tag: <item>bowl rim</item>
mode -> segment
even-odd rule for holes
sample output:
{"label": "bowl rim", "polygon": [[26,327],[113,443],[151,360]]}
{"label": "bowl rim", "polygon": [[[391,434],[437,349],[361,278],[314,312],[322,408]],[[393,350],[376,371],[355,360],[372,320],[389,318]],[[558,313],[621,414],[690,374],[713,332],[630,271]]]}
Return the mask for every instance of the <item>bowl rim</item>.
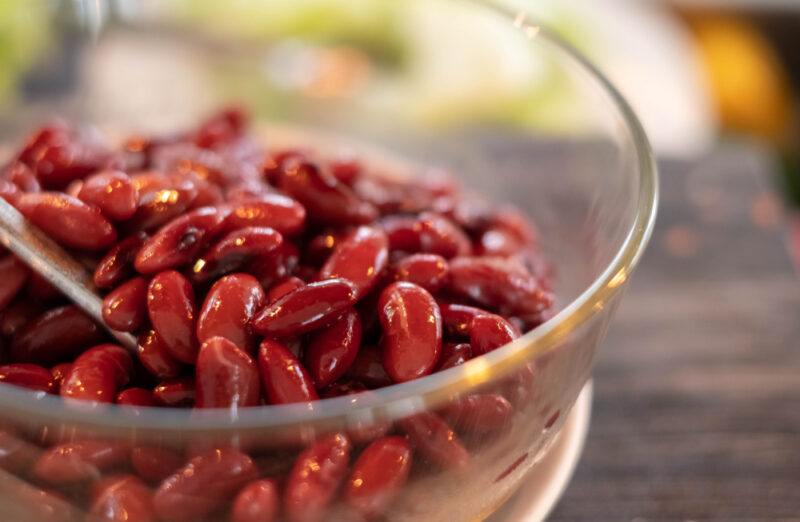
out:
{"label": "bowl rim", "polygon": [[603,90],[621,117],[635,150],[639,185],[636,214],[627,235],[609,264],[589,286],[549,320],[505,346],[453,368],[415,380],[355,395],[318,400],[313,402],[237,409],[204,410],[168,408],[121,408],[115,405],[70,402],[68,408],[60,397],[9,386],[0,391],[0,406],[8,417],[22,415],[26,422],[60,422],[73,426],[97,430],[150,432],[180,434],[222,433],[256,430],[299,430],[310,433],[342,426],[342,421],[350,422],[377,419],[391,419],[411,415],[512,371],[521,365],[554,349],[569,333],[602,310],[603,305],[619,292],[637,264],[652,234],[658,206],[658,172],[654,156],[644,129],[630,105],[612,83],[590,60],[550,29],[536,22],[527,11],[502,5],[500,0],[465,0],[469,3],[486,8],[503,17],[530,39],[542,40],[570,58]]}

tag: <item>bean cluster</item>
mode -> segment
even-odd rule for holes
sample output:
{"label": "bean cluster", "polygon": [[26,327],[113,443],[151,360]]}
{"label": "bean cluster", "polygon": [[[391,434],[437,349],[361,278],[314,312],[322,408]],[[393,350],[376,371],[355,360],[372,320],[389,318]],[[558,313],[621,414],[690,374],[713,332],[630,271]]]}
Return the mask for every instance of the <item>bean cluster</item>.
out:
{"label": "bean cluster", "polygon": [[[141,407],[234,408],[301,402],[357,393],[423,377],[494,350],[542,322],[553,307],[546,264],[538,254],[535,229],[516,208],[492,206],[433,168],[410,180],[392,176],[349,154],[321,156],[313,147],[270,151],[247,131],[247,119],[239,109],[225,109],[188,131],[166,136],[132,136],[113,148],[89,132],[57,121],[34,132],[0,173],[0,195],[93,271],[95,285],[104,294],[103,318],[110,328],[139,336],[135,355],[112,343],[106,332],[10,253],[0,259],[0,332],[3,345],[0,381],[74,399]],[[89,440],[63,442],[32,453],[29,475],[34,482],[60,488],[93,481],[89,511],[115,521],[124,510],[130,520],[196,520],[227,510],[234,522],[274,520],[279,514],[292,522],[322,520],[336,497],[364,519],[382,514],[407,478],[415,454],[442,467],[464,467],[470,456],[456,433],[492,431],[508,422],[517,397],[511,388],[507,393],[476,394],[460,398],[442,411],[322,437],[297,454],[285,476],[266,476],[250,456],[232,447],[185,454],[165,447],[130,447]],[[29,444],[9,431],[0,433],[0,446]],[[0,466],[22,471],[19,463],[0,456]]]}

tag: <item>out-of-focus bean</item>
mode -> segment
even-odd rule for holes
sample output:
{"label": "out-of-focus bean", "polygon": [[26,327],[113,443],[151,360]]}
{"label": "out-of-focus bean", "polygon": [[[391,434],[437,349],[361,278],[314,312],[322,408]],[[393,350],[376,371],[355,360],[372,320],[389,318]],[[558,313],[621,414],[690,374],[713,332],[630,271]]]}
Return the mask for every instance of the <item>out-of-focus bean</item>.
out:
{"label": "out-of-focus bean", "polygon": [[294,199],[278,194],[269,193],[259,197],[250,198],[237,202],[233,207],[231,213],[227,218],[224,226],[227,231],[233,231],[248,227],[269,227],[288,237],[296,235],[303,229],[306,218],[306,209]]}
{"label": "out-of-focus bean", "polygon": [[271,479],[259,479],[248,484],[235,496],[231,512],[231,522],[272,522],[277,519],[280,507],[280,500],[277,481]]}
{"label": "out-of-focus bean", "polygon": [[366,517],[375,517],[380,515],[384,512],[400,490],[406,483],[412,462],[412,452],[411,447],[407,440],[401,437],[389,436],[375,440],[363,451],[353,466],[352,472],[345,486],[344,498],[347,504]]}
{"label": "out-of-focus bean", "polygon": [[147,318],[147,296],[148,280],[142,277],[136,277],[121,285],[111,292],[104,298],[102,312],[105,323],[114,330],[129,332],[134,332],[142,326]]}
{"label": "out-of-focus bean", "polygon": [[27,266],[13,255],[8,255],[0,260],[0,274],[2,274],[2,278],[0,278],[0,311],[5,309],[9,305],[26,283],[30,272]]}
{"label": "out-of-focus bean", "polygon": [[114,402],[119,405],[132,406],[155,407],[160,406],[150,389],[138,387],[132,387],[124,390],[118,393]]}
{"label": "out-of-focus bean", "polygon": [[312,401],[318,399],[318,396],[311,378],[301,363],[282,343],[266,338],[261,344],[258,359],[265,398],[269,404],[281,404]]}
{"label": "out-of-focus bean", "polygon": [[60,395],[66,398],[100,402],[113,402],[118,390],[129,381],[132,368],[132,360],[128,352],[122,347],[111,344],[103,344],[91,348],[82,354],[76,359],[65,378],[60,389]]}
{"label": "out-of-focus bean", "polygon": [[249,355],[229,340],[222,337],[212,337],[201,345],[195,368],[196,396],[195,408],[230,408],[256,406],[259,402],[259,375],[255,363]]}
{"label": "out-of-focus bean", "polygon": [[253,342],[250,323],[255,315],[266,303],[266,296],[261,286],[255,278],[246,274],[234,274],[222,278],[215,283],[207,295],[199,315],[197,323],[197,338],[201,343],[217,336],[226,338],[245,351],[251,351]]}
{"label": "out-of-focus bean", "polygon": [[102,333],[100,328],[76,306],[71,305],[50,310],[30,322],[15,336],[11,346],[10,354],[12,362],[31,362],[44,365],[48,365],[72,359],[76,355],[85,348],[102,341]]}
{"label": "out-of-focus bean", "polygon": [[77,194],[77,198],[88,204],[98,207],[105,216],[112,220],[119,221],[128,219],[135,214],[138,204],[138,194],[131,180],[123,171],[103,171],[86,178]]}
{"label": "out-of-focus bean", "polygon": [[98,209],[66,194],[54,192],[24,193],[17,202],[17,208],[29,221],[38,227],[54,240],[67,247],[83,250],[102,250],[111,246],[116,241],[117,235],[113,225],[102,215]]}
{"label": "out-of-focus bean", "polygon": [[30,470],[32,466],[40,457],[43,451],[37,446],[28,442],[16,433],[8,429],[0,430],[0,468],[18,475],[26,475]]}
{"label": "out-of-focus bean", "polygon": [[134,269],[133,262],[137,254],[144,242],[147,236],[142,231],[124,239],[113,246],[98,264],[94,272],[94,284],[100,288],[113,288],[129,277],[134,274]]}
{"label": "out-of-focus bean", "polygon": [[130,457],[132,467],[141,478],[150,483],[158,483],[174,473],[185,463],[186,459],[179,453],[170,449],[153,446],[139,446],[132,448]]}
{"label": "out-of-focus bean", "polygon": [[60,485],[70,484],[99,479],[102,472],[122,465],[127,462],[129,455],[129,448],[118,442],[111,442],[96,440],[85,440],[53,446],[42,454],[33,467],[32,472],[36,478],[49,484]]}
{"label": "out-of-focus bean", "polygon": [[398,421],[398,425],[409,437],[415,448],[428,459],[444,469],[463,469],[469,464],[469,455],[452,428],[437,414],[430,412],[425,412]]}
{"label": "out-of-focus bean", "polygon": [[500,394],[493,393],[470,394],[460,398],[449,405],[445,410],[445,416],[450,424],[461,430],[480,434],[507,429],[513,417],[513,408],[509,401]]}
{"label": "out-of-focus bean", "polygon": [[436,254],[448,259],[458,256],[463,256],[471,254],[471,243],[465,233],[456,225],[446,217],[432,212],[423,212],[416,218],[401,216],[393,216],[382,220],[382,226],[387,234],[391,250],[400,250],[414,253],[418,252]]}
{"label": "out-of-focus bean", "polygon": [[99,520],[117,522],[154,522],[156,517],[153,505],[153,491],[138,478],[132,475],[114,475],[116,476],[105,477],[93,484],[91,489],[89,514]]}
{"label": "out-of-focus bean", "polygon": [[43,367],[35,364],[25,363],[0,365],[0,383],[10,384],[38,391],[43,391],[49,393],[55,393],[56,388],[56,384],[50,371]]}
{"label": "out-of-focus bean", "polygon": [[154,330],[168,352],[173,358],[186,363],[194,363],[197,356],[198,346],[195,337],[195,324],[196,312],[193,289],[189,281],[177,271],[166,271],[158,274],[152,279],[148,287],[147,302],[148,314]]}
{"label": "out-of-focus bean", "polygon": [[5,309],[0,317],[0,334],[8,338],[12,337],[23,327],[29,322],[41,314],[44,310],[40,304],[27,300],[18,300]]}
{"label": "out-of-focus bean", "polygon": [[168,222],[186,211],[194,201],[198,194],[197,184],[188,176],[173,175],[168,177],[159,174],[148,175],[145,174],[131,177],[139,195],[139,205],[134,216],[126,225],[134,230],[151,230]]}
{"label": "out-of-focus bean", "polygon": [[179,408],[190,407],[194,406],[196,393],[194,377],[183,377],[163,381],[155,386],[153,390],[153,394],[158,402],[166,406]]}

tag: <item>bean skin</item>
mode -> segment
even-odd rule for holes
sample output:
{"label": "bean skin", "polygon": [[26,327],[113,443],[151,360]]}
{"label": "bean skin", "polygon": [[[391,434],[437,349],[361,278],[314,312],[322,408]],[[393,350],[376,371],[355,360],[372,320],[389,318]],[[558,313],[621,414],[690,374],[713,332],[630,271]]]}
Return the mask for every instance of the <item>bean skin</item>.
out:
{"label": "bean skin", "polygon": [[266,336],[284,336],[297,335],[308,332],[323,326],[340,315],[356,301],[356,288],[349,281],[342,279],[328,279],[328,280],[312,283],[298,288],[268,306],[257,315],[253,323],[255,331]]}
{"label": "bean skin", "polygon": [[82,354],[76,359],[61,386],[60,395],[66,398],[109,403],[114,401],[118,389],[125,385],[129,381],[132,368],[132,360],[129,354],[124,348],[111,344],[103,344],[91,348]]}
{"label": "bean skin", "polygon": [[226,338],[245,351],[251,351],[253,344],[252,334],[250,324],[254,316],[266,303],[266,295],[259,283],[254,277],[246,274],[234,274],[222,278],[213,285],[206,298],[198,317],[197,326],[197,338],[201,343],[217,336]]}
{"label": "bean skin", "polygon": [[117,235],[113,226],[100,212],[97,208],[90,206],[75,198],[56,192],[24,193],[19,199],[17,206],[18,210],[31,222],[56,241],[64,246],[81,250],[102,250],[112,246],[116,240]]}
{"label": "bean skin", "polygon": [[4,179],[0,179],[0,197],[13,206],[15,206],[22,192],[15,184],[8,180]]}
{"label": "bean skin", "polygon": [[469,395],[459,398],[448,406],[445,410],[445,416],[449,422],[460,430],[481,434],[508,429],[513,416],[513,408],[509,401],[500,394],[492,393],[482,393]]}
{"label": "bean skin", "polygon": [[321,269],[320,274],[320,279],[341,278],[351,281],[357,287],[357,298],[363,297],[372,289],[387,266],[388,260],[388,239],[383,231],[374,227],[362,226],[336,246],[331,256]]}
{"label": "bean skin", "polygon": [[162,342],[152,329],[139,336],[137,352],[140,361],[147,371],[158,378],[165,379],[172,378],[178,376],[183,368],[182,363],[172,357]]}
{"label": "bean skin", "polygon": [[58,188],[66,186],[73,180],[82,178],[99,169],[111,158],[107,151],[94,144],[78,142],[79,136],[71,136],[68,140],[52,142],[39,149],[35,156],[35,161],[32,166],[40,182],[47,187]]}
{"label": "bean skin", "polygon": [[225,228],[228,232],[248,227],[269,227],[288,237],[294,236],[303,230],[306,218],[306,210],[302,205],[293,199],[279,194],[270,193],[240,201],[233,207],[231,213],[226,220]]}
{"label": "bean skin", "polygon": [[471,243],[465,233],[446,217],[432,212],[423,212],[417,219],[405,216],[395,216],[387,218],[382,221],[382,227],[386,231],[391,249],[415,253],[420,252],[440,255],[446,259],[450,259],[456,256],[463,256],[471,254]]}
{"label": "bean skin", "polygon": [[114,221],[122,221],[130,218],[135,214],[138,204],[138,193],[131,180],[124,172],[111,170],[97,173],[85,179],[78,193],[77,198],[100,209],[105,216]]}
{"label": "bean skin", "polygon": [[72,363],[62,363],[52,367],[50,370],[52,376],[53,382],[53,393],[60,394],[60,389],[63,382],[72,367]]}
{"label": "bean skin", "polygon": [[27,388],[32,390],[43,391],[49,393],[55,393],[56,387],[52,374],[49,370],[39,365],[26,363],[20,363],[18,364],[12,364],[0,365],[0,383],[4,383]]}
{"label": "bean skin", "polygon": [[6,178],[22,192],[26,192],[33,193],[41,191],[41,186],[33,171],[26,165],[18,162],[14,162],[6,169]]}
{"label": "bean skin", "polygon": [[139,446],[132,449],[130,457],[132,467],[141,478],[150,483],[159,483],[163,480],[177,471],[185,463],[186,459],[179,453],[170,449],[152,446]]}
{"label": "bean skin", "polygon": [[54,446],[44,452],[33,467],[32,472],[33,476],[47,483],[57,485],[64,485],[99,479],[102,472],[119,466],[127,462],[130,452],[122,443],[94,440],[85,440]]}
{"label": "bean skin", "polygon": [[440,305],[440,309],[445,329],[448,335],[459,337],[468,337],[470,332],[472,322],[475,317],[490,313],[481,309],[466,305],[454,303],[444,303]]}
{"label": "bean skin", "polygon": [[156,522],[156,517],[153,505],[153,491],[138,478],[132,475],[116,475],[104,478],[92,485],[90,497],[91,498],[89,514],[97,520],[117,522]]}
{"label": "bean skin", "polygon": [[359,350],[355,359],[349,370],[349,375],[356,380],[372,388],[378,388],[392,385],[393,381],[384,368],[382,359],[383,359],[382,353],[377,347],[371,346],[362,346]]}
{"label": "bean skin", "polygon": [[380,516],[387,508],[400,490],[406,483],[412,462],[412,451],[409,443],[403,437],[389,436],[374,440],[361,454],[353,466],[353,470],[346,484],[344,494],[345,502],[363,516],[368,518]]}
{"label": "bean skin", "polygon": [[227,339],[220,337],[213,337],[201,345],[195,368],[196,396],[195,408],[231,408],[255,406],[259,404],[259,374],[255,363],[249,355]]}
{"label": "bean skin", "polygon": [[282,343],[266,338],[261,344],[259,351],[258,358],[262,384],[264,389],[264,396],[269,404],[282,404],[317,400],[318,396],[311,378],[306,370],[297,358]]}
{"label": "bean skin", "polygon": [[8,255],[0,260],[0,274],[2,274],[2,278],[0,278],[0,310],[4,310],[12,301],[27,282],[30,272],[27,266],[13,255]]}
{"label": "bean skin", "polygon": [[142,231],[124,239],[113,246],[98,264],[94,272],[93,278],[95,285],[99,288],[112,288],[118,285],[130,276],[134,274],[134,269],[133,262],[137,254],[147,237]]}
{"label": "bean skin", "polygon": [[247,124],[247,116],[239,107],[230,107],[217,112],[203,122],[194,133],[193,142],[201,148],[212,148],[219,145],[223,145],[233,141],[241,136]]}
{"label": "bean skin", "polygon": [[192,278],[200,282],[209,280],[229,272],[237,270],[252,260],[263,258],[277,252],[283,241],[282,235],[270,227],[246,227],[229,233],[206,252],[195,263],[192,268]]}
{"label": "bean skin", "polygon": [[313,443],[299,455],[287,479],[284,503],[286,516],[290,522],[317,522],[325,519],[326,511],[347,473],[351,446],[346,436],[342,434],[333,434],[322,438]]}
{"label": "bean skin", "polygon": [[114,330],[126,332],[133,332],[142,327],[147,317],[147,296],[148,280],[142,277],[137,277],[123,284],[111,292],[104,298],[102,312],[105,323]]}
{"label": "bean skin", "polygon": [[469,464],[469,455],[452,428],[437,414],[430,412],[426,412],[399,420],[398,424],[409,437],[415,448],[427,458],[444,469],[463,469]]}
{"label": "bean skin", "polygon": [[271,304],[292,291],[306,284],[302,279],[294,276],[288,276],[278,281],[271,287],[267,293],[267,303]]}
{"label": "bean skin", "polygon": [[359,315],[356,311],[351,310],[329,326],[314,333],[309,341],[304,356],[304,361],[317,389],[323,388],[336,381],[343,376],[354,362],[361,344],[362,329]]}
{"label": "bean skin", "polygon": [[446,260],[441,256],[434,254],[413,254],[397,262],[394,267],[394,278],[398,281],[405,281],[413,283],[424,288],[431,293],[436,293],[446,285],[449,273],[449,266]]}
{"label": "bean skin", "polygon": [[512,324],[499,315],[491,314],[481,314],[474,318],[471,324],[470,331],[470,342],[473,352],[476,356],[482,355],[509,343],[519,337],[520,333]]}
{"label": "bean skin", "polygon": [[119,405],[132,406],[155,407],[159,406],[158,402],[155,398],[151,390],[144,388],[135,387],[126,389],[118,393],[114,402]]}
{"label": "bean skin", "polygon": [[0,431],[0,468],[14,474],[21,476],[27,475],[34,464],[41,456],[43,452],[39,447],[28,442],[19,436],[13,431],[8,429],[4,429]]}
{"label": "bean skin", "polygon": [[0,335],[11,338],[27,324],[42,313],[44,309],[40,304],[27,300],[19,300],[12,304],[5,309],[0,316]]}
{"label": "bean skin", "polygon": [[258,473],[255,465],[249,457],[233,449],[217,449],[195,457],[184,467],[163,481],[155,493],[154,502],[156,513],[161,519],[179,522],[185,521],[192,522],[212,514],[226,503],[245,485],[256,478]]}
{"label": "bean skin", "polygon": [[32,362],[44,365],[48,365],[72,359],[85,348],[101,341],[103,337],[100,328],[76,306],[71,305],[50,310],[29,323],[15,336],[10,350],[11,360],[15,362]]}
{"label": "bean skin", "polygon": [[158,274],[152,279],[148,288],[147,301],[148,312],[153,328],[169,354],[178,361],[193,364],[197,356],[198,347],[195,337],[195,321],[196,313],[193,288],[187,279],[176,271],[166,271]]}
{"label": "bean skin", "polygon": [[158,174],[153,181],[145,179],[140,176],[131,178],[139,194],[139,205],[135,215],[126,225],[134,230],[151,230],[164,224],[185,212],[195,200],[198,194],[197,184],[187,176],[173,175],[166,179]]}
{"label": "bean skin", "polygon": [[196,394],[195,383],[194,377],[183,377],[163,381],[154,387],[153,393],[157,401],[164,406],[180,408],[194,406]]}
{"label": "bean skin", "polygon": [[254,259],[245,266],[243,271],[254,275],[259,281],[264,288],[268,288],[276,282],[288,276],[295,271],[299,260],[299,252],[296,246],[289,242],[284,242],[276,250],[276,251],[267,257]]}
{"label": "bean skin", "polygon": [[436,371],[442,371],[462,364],[472,358],[472,349],[469,343],[444,343],[440,360],[437,367]]}
{"label": "bean skin", "polygon": [[379,300],[379,315],[383,331],[383,365],[388,375],[396,382],[405,382],[430,374],[436,365],[441,354],[442,336],[442,320],[438,305],[427,291],[412,283],[398,282],[390,285],[384,289]]}
{"label": "bean skin", "polygon": [[231,522],[272,522],[277,519],[280,506],[280,500],[277,481],[270,479],[261,479],[252,482],[245,486],[237,495],[234,500],[230,518]]}

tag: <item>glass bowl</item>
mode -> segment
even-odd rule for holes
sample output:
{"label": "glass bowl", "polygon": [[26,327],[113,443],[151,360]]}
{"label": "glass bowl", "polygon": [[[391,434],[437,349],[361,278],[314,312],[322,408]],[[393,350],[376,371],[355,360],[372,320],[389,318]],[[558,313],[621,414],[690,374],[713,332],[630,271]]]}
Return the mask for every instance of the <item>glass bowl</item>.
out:
{"label": "glass bowl", "polygon": [[[197,507],[213,497],[221,500],[203,516],[227,521],[237,470],[223,469],[228,450],[248,454],[261,476],[282,478],[308,443],[334,433],[347,433],[354,439],[351,464],[377,430],[388,428],[401,435],[408,420],[438,415],[459,400],[481,394],[504,394],[514,407],[499,429],[470,429],[471,418],[451,418],[455,433],[427,423],[428,437],[417,440],[409,479],[367,517],[383,520],[476,520],[488,516],[515,491],[554,439],[591,372],[593,358],[652,230],[657,205],[657,173],[645,133],[625,100],[593,65],[528,13],[477,0],[333,1],[311,0],[302,2],[30,2],[2,22],[13,26],[9,74],[0,93],[0,139],[15,146],[38,123],[59,115],[113,131],[179,129],[220,104],[234,101],[251,109],[268,146],[276,148],[309,143],[335,154],[346,148],[408,176],[428,171],[417,165],[440,166],[491,200],[519,205],[539,227],[541,249],[551,264],[557,309],[545,322],[508,345],[457,367],[410,382],[314,403],[220,411],[64,405],[60,398],[0,385],[0,517],[4,520],[68,520],[84,518],[93,488],[110,475],[132,473],[130,454],[146,450],[157,465],[206,453],[224,464],[183,502]],[[38,458],[58,444],[73,444],[72,465],[83,468],[86,480],[57,485],[30,475]],[[363,519],[335,492],[319,520]],[[106,512],[120,520],[150,520],[146,504],[139,512]],[[448,440],[459,436],[468,452],[466,460],[448,453]],[[165,520],[196,520],[200,517],[190,509],[173,511]],[[143,503],[158,483],[149,482]],[[92,452],[73,451],[82,444]]]}

